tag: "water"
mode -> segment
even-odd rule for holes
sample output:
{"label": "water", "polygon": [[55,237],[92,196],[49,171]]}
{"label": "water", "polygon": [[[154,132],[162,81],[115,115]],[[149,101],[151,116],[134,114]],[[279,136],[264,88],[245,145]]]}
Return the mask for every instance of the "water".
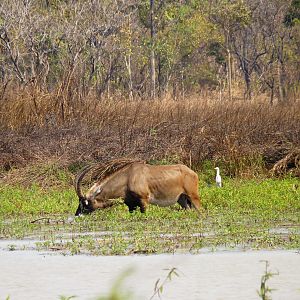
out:
{"label": "water", "polygon": [[69,296],[76,295],[78,299],[93,299],[100,295],[104,295],[108,292],[114,281],[124,270],[133,267],[135,271],[124,281],[125,291],[132,290],[135,296],[129,299],[149,299],[153,293],[154,284],[159,277],[162,281],[168,273],[167,269],[174,267],[178,268],[181,277],[175,277],[165,285],[161,299],[209,300],[226,299],[259,299],[257,292],[260,286],[261,277],[264,272],[265,264],[260,260],[269,260],[271,272],[279,272],[279,276],[274,276],[268,281],[268,285],[273,289],[272,300],[283,299],[295,300],[300,299],[300,254],[293,251],[261,251],[233,252],[227,251],[195,255],[185,254],[172,255],[128,256],[74,256],[52,255],[35,251],[6,251],[0,250],[0,299],[5,299],[9,294],[11,300],[26,299],[59,299],[59,295]]}

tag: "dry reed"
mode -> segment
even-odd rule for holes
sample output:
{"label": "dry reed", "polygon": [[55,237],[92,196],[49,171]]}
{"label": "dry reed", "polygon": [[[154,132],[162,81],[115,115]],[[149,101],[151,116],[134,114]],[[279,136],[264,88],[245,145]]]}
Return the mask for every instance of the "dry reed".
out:
{"label": "dry reed", "polygon": [[148,160],[163,160],[171,163],[182,162],[195,168],[199,168],[207,160],[222,164],[229,175],[246,175],[260,172],[262,167],[270,168],[292,150],[300,146],[300,108],[299,104],[274,106],[259,102],[221,102],[194,97],[184,100],[159,100],[153,101],[143,100],[133,101],[112,99],[108,100],[101,100],[91,97],[69,100],[65,97],[58,97],[56,93],[44,94],[40,91],[26,90],[0,103],[0,169],[5,170],[53,160],[60,166],[68,167],[88,162],[97,162],[125,156]]}

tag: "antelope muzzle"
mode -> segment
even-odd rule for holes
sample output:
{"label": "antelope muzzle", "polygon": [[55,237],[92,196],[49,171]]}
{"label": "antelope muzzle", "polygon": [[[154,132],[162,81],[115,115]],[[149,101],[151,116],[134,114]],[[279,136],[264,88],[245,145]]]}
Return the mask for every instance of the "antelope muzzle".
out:
{"label": "antelope muzzle", "polygon": [[79,198],[79,205],[75,213],[75,216],[77,216],[89,214],[94,210],[89,204],[85,198],[81,198],[80,200]]}

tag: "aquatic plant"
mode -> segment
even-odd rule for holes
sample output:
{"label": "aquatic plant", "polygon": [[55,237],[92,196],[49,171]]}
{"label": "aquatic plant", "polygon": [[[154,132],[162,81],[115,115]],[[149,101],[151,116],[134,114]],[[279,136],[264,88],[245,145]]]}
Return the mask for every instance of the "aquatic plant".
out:
{"label": "aquatic plant", "polygon": [[59,295],[59,300],[69,300],[74,299],[77,297],[73,295],[74,296],[65,296],[61,295],[60,297]]}
{"label": "aquatic plant", "polygon": [[265,271],[261,278],[260,290],[258,292],[259,297],[263,300],[271,300],[271,296],[270,295],[273,290],[275,290],[276,289],[272,289],[268,286],[267,285],[268,280],[274,276],[277,275],[279,275],[279,272],[273,273],[268,269],[269,265],[269,262],[267,261],[261,261],[265,263]]}
{"label": "aquatic plant", "polygon": [[178,269],[174,267],[168,270],[169,271],[165,279],[162,281],[159,279],[157,279],[157,280],[154,287],[154,292],[152,296],[151,296],[149,300],[151,300],[155,298],[155,296],[158,296],[160,299],[163,292],[165,286],[167,282],[171,281],[173,276],[175,276],[179,277],[178,270]]}

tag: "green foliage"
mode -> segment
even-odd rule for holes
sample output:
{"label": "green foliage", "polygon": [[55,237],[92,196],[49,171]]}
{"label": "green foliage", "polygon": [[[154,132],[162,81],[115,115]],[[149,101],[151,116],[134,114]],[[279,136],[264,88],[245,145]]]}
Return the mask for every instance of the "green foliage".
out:
{"label": "green foliage", "polygon": [[167,69],[170,68],[181,59],[190,55],[203,43],[205,43],[210,40],[214,39],[214,29],[201,12],[201,11],[195,9],[190,5],[179,5],[175,3],[165,6],[161,16],[157,31],[156,42],[156,49],[157,53]]}
{"label": "green foliage", "polygon": [[225,0],[217,0],[217,5],[213,7],[212,17],[215,22],[221,26],[223,30],[227,32],[231,32],[235,27],[248,25],[251,20],[251,13],[248,7],[245,2],[246,1],[240,0],[235,1]]}
{"label": "green foliage", "polygon": [[284,19],[284,24],[288,27],[292,27],[296,24],[300,22],[300,0],[293,0]]}
{"label": "green foliage", "polygon": [[56,190],[46,191],[34,185],[29,188],[25,189],[21,187],[9,186],[4,187],[0,187],[0,200],[1,204],[0,209],[0,215],[6,214],[7,215],[11,214],[16,215],[22,214],[33,215],[39,214],[44,215],[58,213],[65,213],[71,210],[75,210],[77,203],[74,199],[76,198],[73,190]]}
{"label": "green foliage", "polygon": [[222,47],[221,43],[217,42],[213,42],[209,44],[208,49],[208,55],[211,56],[215,57],[216,62],[219,64],[224,64],[225,62],[225,56],[224,49]]}
{"label": "green foliage", "polygon": [[[214,82],[208,77],[216,77],[205,74],[207,66],[199,71],[199,67],[197,67],[198,72],[193,71],[185,73],[185,69],[193,70],[194,62],[191,62],[191,57],[200,46],[219,39],[216,31],[214,27],[209,21],[204,10],[200,8],[203,1],[190,1],[184,4],[180,1],[165,1],[159,5],[156,5],[155,16],[155,51],[159,64],[159,69],[160,83],[165,84],[176,70],[181,70],[184,74],[186,84],[194,88],[198,85],[199,79],[204,78]],[[140,17],[144,25],[149,29],[149,1],[144,1],[140,8]],[[150,40],[145,38],[145,47],[150,48]]]}
{"label": "green foliage", "polygon": [[204,189],[202,193],[203,204],[207,210],[214,210],[218,208],[227,208],[231,210],[250,211],[265,211],[266,214],[270,213],[278,215],[278,214],[289,211],[295,213],[300,210],[300,206],[299,202],[300,197],[300,193],[295,191],[293,188],[298,179],[273,180],[275,179],[243,180],[236,180],[223,177],[223,187],[220,189]]}

